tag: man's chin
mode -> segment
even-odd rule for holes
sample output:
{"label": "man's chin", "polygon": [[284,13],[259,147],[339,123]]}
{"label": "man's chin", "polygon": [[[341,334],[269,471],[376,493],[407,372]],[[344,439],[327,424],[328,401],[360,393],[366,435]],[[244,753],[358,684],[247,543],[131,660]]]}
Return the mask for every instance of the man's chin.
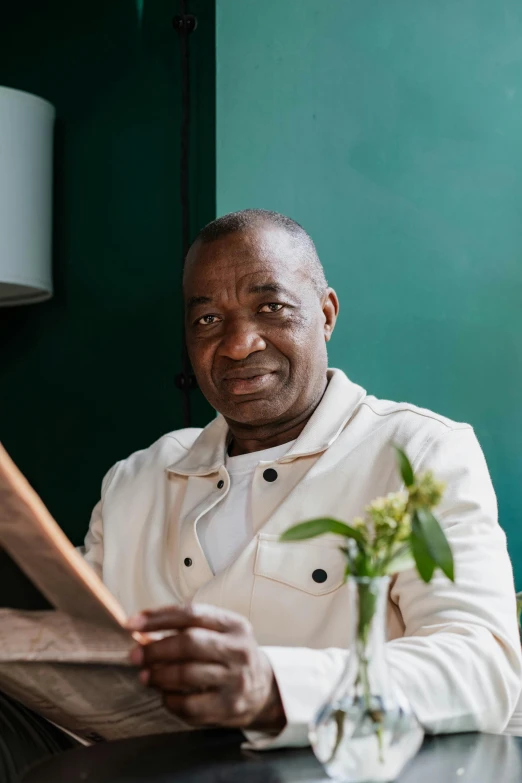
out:
{"label": "man's chin", "polygon": [[226,419],[242,424],[258,426],[274,421],[278,416],[278,406],[274,404],[274,399],[267,398],[247,399],[242,399],[237,399],[224,401],[220,411]]}

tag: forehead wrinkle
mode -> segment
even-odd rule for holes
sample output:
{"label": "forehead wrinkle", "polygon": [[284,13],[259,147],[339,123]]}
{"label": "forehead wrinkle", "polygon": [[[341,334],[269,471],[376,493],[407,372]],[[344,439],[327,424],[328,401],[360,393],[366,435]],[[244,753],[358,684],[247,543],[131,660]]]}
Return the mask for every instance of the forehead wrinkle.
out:
{"label": "forehead wrinkle", "polygon": [[238,300],[249,286],[248,281],[255,272],[250,271],[251,263],[245,259],[244,263],[230,265],[231,275],[225,275],[217,269],[214,275],[209,275],[205,274],[203,277],[204,282],[198,281],[195,282],[195,295],[188,298],[189,308],[191,302],[195,300],[197,304],[216,304],[219,302],[227,305]]}
{"label": "forehead wrinkle", "polygon": [[[199,290],[201,277],[207,284],[205,288],[212,286],[211,294],[215,294],[216,290],[211,279],[216,277],[223,283],[223,265],[233,272],[235,291],[243,285],[244,267],[248,267],[247,276],[258,275],[261,281],[264,275],[273,279],[268,282],[285,283],[289,276],[298,275],[302,282],[314,285],[313,264],[296,239],[285,230],[260,226],[255,229],[232,234],[203,245],[196,243],[188,254],[184,280],[184,288],[187,278],[187,272],[194,279]],[[252,270],[254,263],[257,269]],[[293,287],[287,283],[287,288]]]}
{"label": "forehead wrinkle", "polygon": [[281,297],[290,300],[302,301],[310,296],[315,290],[307,269],[295,264],[285,266],[285,274],[278,274],[278,270],[271,264],[261,262],[256,270],[251,268],[252,263],[245,259],[243,263],[232,265],[233,276],[225,280],[223,275],[216,275],[217,279],[205,277],[205,286],[197,283],[192,296],[186,298],[188,311],[200,305],[221,303],[225,307],[244,298],[257,297],[263,294],[276,298]]}

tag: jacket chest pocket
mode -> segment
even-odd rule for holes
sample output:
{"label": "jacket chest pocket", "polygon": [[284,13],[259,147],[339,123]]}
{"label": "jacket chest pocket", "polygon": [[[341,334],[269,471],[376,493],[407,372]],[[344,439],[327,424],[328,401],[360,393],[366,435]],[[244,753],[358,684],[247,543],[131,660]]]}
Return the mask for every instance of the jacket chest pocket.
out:
{"label": "jacket chest pocket", "polygon": [[347,639],[348,620],[346,613],[348,602],[346,589],[344,585],[345,559],[339,549],[341,540],[321,539],[299,542],[280,542],[277,535],[260,534],[254,566],[254,583],[250,616],[259,644],[270,645],[303,646],[318,648],[333,646],[345,646]]}

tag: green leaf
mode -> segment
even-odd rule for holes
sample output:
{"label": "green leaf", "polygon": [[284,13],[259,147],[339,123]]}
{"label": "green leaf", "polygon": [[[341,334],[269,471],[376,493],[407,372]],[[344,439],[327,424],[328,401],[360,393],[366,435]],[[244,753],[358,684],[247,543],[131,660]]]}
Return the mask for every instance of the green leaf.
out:
{"label": "green leaf", "polygon": [[281,534],[280,541],[290,541],[305,540],[329,533],[353,539],[362,546],[364,546],[364,539],[361,532],[339,521],[329,518],[318,518],[295,525],[291,527]]}
{"label": "green leaf", "polygon": [[411,543],[411,547],[417,570],[422,580],[427,583],[431,581],[436,565],[428,549],[421,531],[419,522],[415,514],[412,522]]}
{"label": "green leaf", "polygon": [[416,517],[419,524],[419,529],[428,550],[435,563],[451,581],[455,581],[454,572],[454,563],[451,549],[444,533],[436,517],[427,509],[419,508],[416,512]]}
{"label": "green leaf", "polygon": [[411,487],[414,483],[415,478],[412,466],[405,452],[399,446],[393,445],[396,453],[398,467],[404,483],[407,487]]}

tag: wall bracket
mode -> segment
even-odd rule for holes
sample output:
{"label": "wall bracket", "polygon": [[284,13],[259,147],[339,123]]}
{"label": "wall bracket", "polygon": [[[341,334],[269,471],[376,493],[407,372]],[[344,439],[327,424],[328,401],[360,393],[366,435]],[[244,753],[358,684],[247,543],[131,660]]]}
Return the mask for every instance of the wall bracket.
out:
{"label": "wall bracket", "polygon": [[191,14],[182,14],[174,16],[172,22],[175,29],[179,32],[184,32],[185,34],[189,34],[193,32],[197,29],[197,17]]}

